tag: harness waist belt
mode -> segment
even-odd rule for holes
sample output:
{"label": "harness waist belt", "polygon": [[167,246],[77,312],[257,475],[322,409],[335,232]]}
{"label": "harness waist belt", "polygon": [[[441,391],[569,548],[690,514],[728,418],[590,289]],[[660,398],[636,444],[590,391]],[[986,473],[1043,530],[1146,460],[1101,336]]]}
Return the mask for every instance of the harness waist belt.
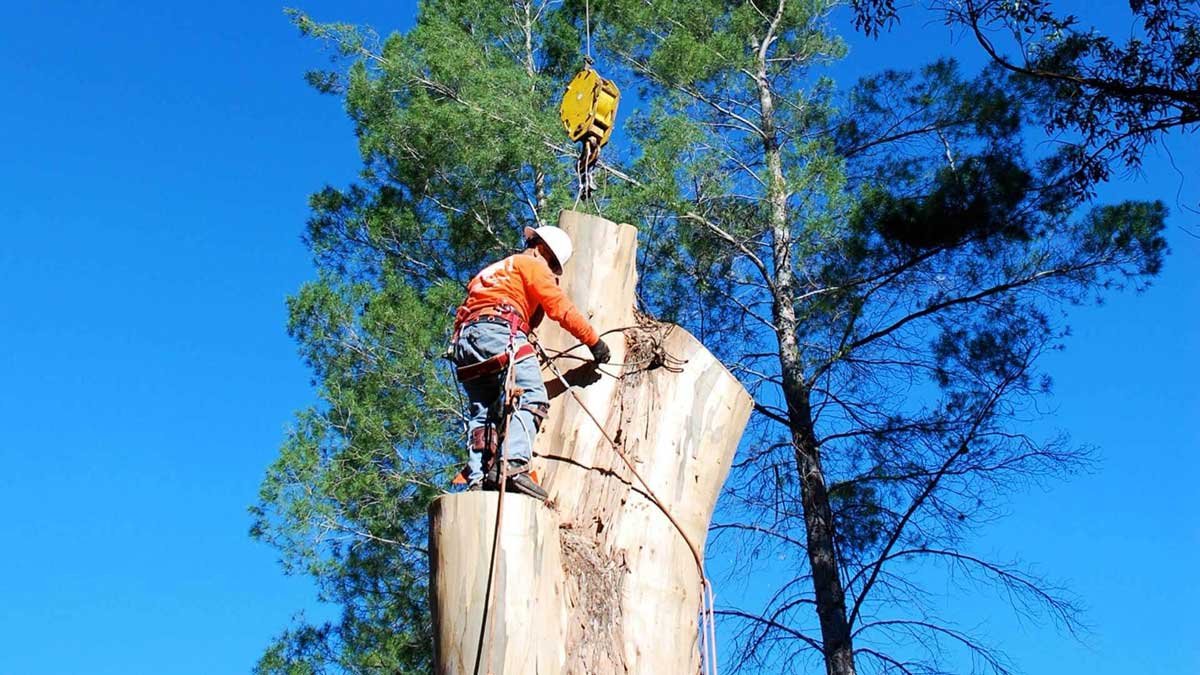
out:
{"label": "harness waist belt", "polygon": [[464,328],[469,325],[479,323],[490,323],[513,327],[515,332],[522,332],[528,334],[528,326],[523,322],[510,320],[507,316],[496,314],[485,314],[487,315],[477,316],[462,324]]}
{"label": "harness waist belt", "polygon": [[468,314],[457,322],[460,327],[464,327],[469,324],[479,322],[497,323],[510,326],[513,330],[529,334],[530,326],[517,310],[507,305],[485,307]]}
{"label": "harness waist belt", "polygon": [[[509,355],[507,351],[477,363],[457,368],[456,375],[459,382],[464,383],[477,379],[481,377],[498,373],[504,369],[509,363]],[[519,361],[527,357],[534,355],[535,351],[533,346],[527,342],[516,349],[515,360]]]}

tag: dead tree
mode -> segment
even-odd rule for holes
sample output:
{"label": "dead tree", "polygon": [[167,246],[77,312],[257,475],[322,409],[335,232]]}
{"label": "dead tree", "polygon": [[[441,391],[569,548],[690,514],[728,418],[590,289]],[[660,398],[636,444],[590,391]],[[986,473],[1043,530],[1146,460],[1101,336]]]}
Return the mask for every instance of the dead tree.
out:
{"label": "dead tree", "polygon": [[[479,492],[444,495],[430,509],[430,588],[438,675],[481,673],[533,674],[696,673],[701,669],[700,634],[703,547],[712,512],[754,403],[742,386],[694,337],[678,327],[656,322],[635,311],[637,229],[575,212],[563,212],[559,223],[572,237],[577,250],[562,280],[563,287],[597,327],[612,349],[614,365],[600,368],[599,379],[570,389],[552,386],[553,408],[537,438],[535,465],[552,500],[547,506],[521,495],[506,494],[490,606],[486,608],[498,495]],[[547,380],[556,380],[555,367],[571,380],[591,379],[587,350],[555,325],[545,325],[538,333],[554,368],[543,367]]]}

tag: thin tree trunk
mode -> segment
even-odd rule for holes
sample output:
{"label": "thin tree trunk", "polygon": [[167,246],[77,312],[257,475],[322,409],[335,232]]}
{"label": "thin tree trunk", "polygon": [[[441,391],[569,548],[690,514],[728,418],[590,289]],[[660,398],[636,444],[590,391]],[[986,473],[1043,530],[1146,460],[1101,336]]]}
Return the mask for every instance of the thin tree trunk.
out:
{"label": "thin tree trunk", "polygon": [[[525,71],[530,80],[530,91],[533,92],[536,88],[536,80],[538,73],[535,60],[533,42],[533,24],[534,20],[531,0],[524,0],[523,5],[524,20],[523,25],[525,56]],[[534,170],[534,188],[535,198],[533,207],[535,220],[541,225],[541,214],[545,212],[547,197],[545,172],[535,165]]]}
{"label": "thin tree trunk", "polygon": [[855,675],[852,639],[847,614],[844,591],[837,567],[832,513],[818,448],[813,431],[808,385],[800,362],[793,288],[792,234],[788,209],[788,195],[775,120],[775,102],[767,71],[767,55],[787,2],[781,0],[771,25],[758,46],[758,68],[756,82],[759,93],[764,152],[768,174],[768,196],[773,264],[773,317],[777,333],[783,390],[796,457],[807,536],[807,552],[810,563],[827,673],[831,675]]}

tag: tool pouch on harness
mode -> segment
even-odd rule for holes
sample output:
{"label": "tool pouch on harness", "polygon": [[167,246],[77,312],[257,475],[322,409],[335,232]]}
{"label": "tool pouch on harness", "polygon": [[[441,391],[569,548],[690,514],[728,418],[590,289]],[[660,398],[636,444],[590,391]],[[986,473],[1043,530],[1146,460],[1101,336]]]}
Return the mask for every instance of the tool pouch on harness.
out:
{"label": "tool pouch on harness", "polygon": [[[500,374],[509,364],[509,355],[507,351],[474,364],[457,367],[456,376],[459,382],[466,383],[485,376]],[[533,345],[527,343],[520,346],[515,352],[515,361],[519,361],[535,354]]]}
{"label": "tool pouch on harness", "polygon": [[469,446],[471,450],[480,452],[486,457],[494,454],[498,447],[499,439],[495,425],[488,424],[472,430],[469,440]]}

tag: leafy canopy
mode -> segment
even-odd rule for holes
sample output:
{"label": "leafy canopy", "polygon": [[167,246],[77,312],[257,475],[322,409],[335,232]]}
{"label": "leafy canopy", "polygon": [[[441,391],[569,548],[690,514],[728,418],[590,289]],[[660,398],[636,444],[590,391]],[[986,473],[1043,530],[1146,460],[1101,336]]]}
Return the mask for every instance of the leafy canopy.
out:
{"label": "leafy canopy", "polygon": [[[972,534],[999,512],[1004,497],[1028,482],[1071,472],[1089,459],[1062,436],[1035,439],[1026,426],[1051,384],[1037,360],[1067,335],[1061,308],[1126,286],[1141,287],[1162,267],[1166,210],[1160,202],[1094,203],[1075,148],[1046,153],[1029,143],[1033,130],[1054,128],[1061,88],[1046,88],[1002,65],[968,76],[950,59],[910,72],[885,70],[845,87],[834,84],[822,69],[846,53],[823,0],[610,0],[589,6],[598,67],[625,90],[624,126],[608,151],[598,204],[607,218],[639,224],[641,234],[640,295],[644,307],[681,323],[720,355],[756,398],[756,415],[721,504],[714,550],[746,553],[737,568],[750,573],[768,565],[782,584],[761,605],[737,600],[723,610],[737,634],[736,666],[785,668],[822,655],[834,638],[812,609],[841,616],[861,669],[885,671],[902,661],[944,666],[946,641],[975,655],[982,668],[1003,672],[1003,655],[935,614],[912,570],[956,569],[1006,590],[1014,602],[1074,626],[1075,608],[1022,567],[971,553]],[[556,122],[557,93],[580,64],[584,3],[425,0],[413,30],[381,39],[369,30],[291,15],[301,32],[332,45],[338,66],[307,76],[315,88],[344,100],[364,163],[357,183],[314,193],[306,236],[318,274],[289,301],[290,329],[314,375],[319,401],[299,414],[260,490],[253,534],[279,548],[286,571],[313,575],[325,600],[342,608],[340,619],[314,626],[301,621],[266,651],[257,672],[428,672],[431,636],[426,597],[425,508],[461,462],[461,400],[440,356],[465,280],[487,262],[511,251],[523,226],[546,222],[574,202],[573,154]],[[813,504],[831,512],[836,587],[813,576]]]}

